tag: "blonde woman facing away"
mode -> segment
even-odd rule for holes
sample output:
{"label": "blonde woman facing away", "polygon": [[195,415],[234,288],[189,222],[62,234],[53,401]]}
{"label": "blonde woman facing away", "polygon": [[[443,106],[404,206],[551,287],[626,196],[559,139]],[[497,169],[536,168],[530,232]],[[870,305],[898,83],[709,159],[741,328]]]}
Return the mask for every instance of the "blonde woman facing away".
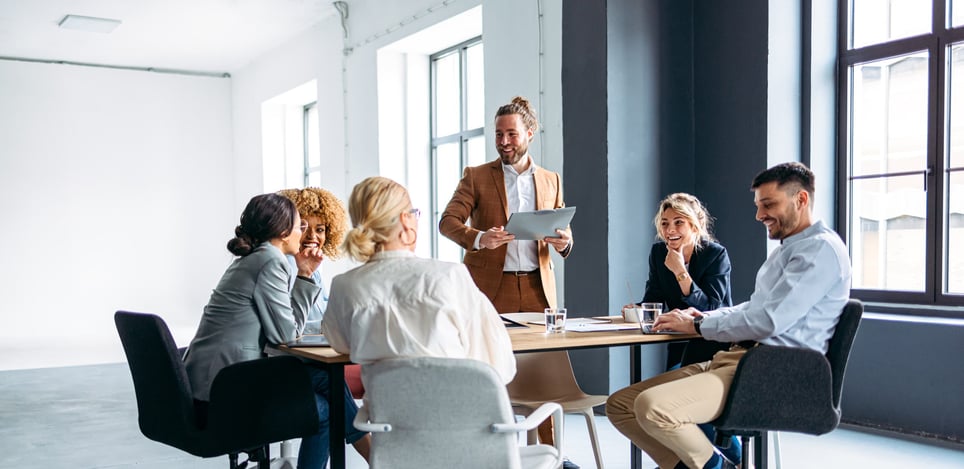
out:
{"label": "blonde woman facing away", "polygon": [[336,351],[350,354],[354,362],[363,365],[385,359],[427,356],[476,359],[490,364],[506,384],[515,376],[515,362],[508,334],[493,305],[477,288],[464,265],[416,257],[414,251],[418,235],[418,209],[413,208],[407,190],[395,181],[382,177],[370,177],[355,186],[349,200],[349,212],[353,228],[347,233],[343,250],[362,265],[333,278],[328,306],[321,328]]}

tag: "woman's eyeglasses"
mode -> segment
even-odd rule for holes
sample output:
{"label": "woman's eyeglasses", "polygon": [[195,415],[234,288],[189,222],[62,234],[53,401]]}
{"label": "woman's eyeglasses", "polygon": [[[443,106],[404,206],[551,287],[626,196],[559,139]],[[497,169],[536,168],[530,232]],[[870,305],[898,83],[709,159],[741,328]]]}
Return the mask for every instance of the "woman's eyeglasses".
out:
{"label": "woman's eyeglasses", "polygon": [[413,208],[409,210],[406,212],[413,215],[417,220],[420,216],[420,209],[416,208]]}

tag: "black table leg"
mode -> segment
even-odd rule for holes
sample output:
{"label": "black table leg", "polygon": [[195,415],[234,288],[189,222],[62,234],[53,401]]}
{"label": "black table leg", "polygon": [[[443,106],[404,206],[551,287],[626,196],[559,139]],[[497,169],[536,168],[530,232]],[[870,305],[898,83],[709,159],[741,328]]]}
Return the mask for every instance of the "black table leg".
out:
{"label": "black table leg", "polygon": [[[642,378],[641,361],[641,345],[632,345],[630,348],[630,383],[632,384],[640,382]],[[630,459],[630,469],[641,469],[642,461],[642,451],[631,442],[630,443],[631,450]]]}
{"label": "black table leg", "polygon": [[346,464],[345,455],[345,396],[344,363],[332,363],[328,365],[329,377],[329,411],[330,465],[331,469],[344,469]]}

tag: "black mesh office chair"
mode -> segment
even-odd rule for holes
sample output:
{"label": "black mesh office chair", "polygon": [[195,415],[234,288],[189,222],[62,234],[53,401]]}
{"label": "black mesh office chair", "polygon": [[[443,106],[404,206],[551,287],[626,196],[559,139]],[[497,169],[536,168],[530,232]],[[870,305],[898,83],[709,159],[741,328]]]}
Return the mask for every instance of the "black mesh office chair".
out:
{"label": "black mesh office chair", "polygon": [[[249,462],[257,462],[259,468],[268,468],[269,461],[268,445],[273,442],[315,434],[319,429],[318,414],[309,377],[302,363],[295,357],[266,358],[238,363],[222,369],[213,382],[209,403],[199,403],[193,399],[190,384],[179,352],[164,321],[157,315],[117,311],[114,318],[128,361],[134,384],[141,432],[148,438],[174,447],[200,457],[212,457],[228,454],[231,468],[245,468]],[[238,462],[239,453],[247,453],[247,461]]]}
{"label": "black mesh office chair", "polygon": [[738,365],[724,408],[719,418],[711,423],[717,428],[716,445],[728,444],[730,435],[742,436],[744,468],[748,459],[748,438],[754,441],[755,468],[766,468],[768,463],[767,450],[767,431],[789,431],[817,435],[828,433],[837,427],[841,419],[840,400],[846,366],[863,311],[862,303],[851,299],[845,306],[830,342],[827,355],[807,349],[761,345],[748,350]]}

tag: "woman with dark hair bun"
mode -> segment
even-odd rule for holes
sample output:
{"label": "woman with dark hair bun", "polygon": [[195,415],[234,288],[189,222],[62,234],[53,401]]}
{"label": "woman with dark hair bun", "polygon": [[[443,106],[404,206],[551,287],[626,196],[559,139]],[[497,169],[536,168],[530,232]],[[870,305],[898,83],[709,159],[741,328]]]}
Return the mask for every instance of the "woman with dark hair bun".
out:
{"label": "woman with dark hair bun", "polygon": [[[202,410],[208,400],[212,382],[221,369],[235,363],[264,357],[266,344],[285,344],[302,334],[309,309],[321,292],[321,287],[311,278],[323,259],[320,252],[300,249],[303,224],[294,202],[276,193],[254,196],[244,209],[233,238],[227,243],[228,250],[239,257],[232,262],[213,291],[203,313],[197,332],[183,358],[194,397]],[[322,468],[328,457],[328,413],[327,386],[315,386],[316,398],[320,418],[319,433],[303,439],[299,455],[298,468]],[[367,434],[351,429],[346,438],[367,458]],[[307,366],[313,382],[327,381],[326,371]],[[351,423],[357,408],[349,395],[346,400],[346,422]],[[286,255],[295,256],[296,272],[288,263]],[[292,275],[298,278],[291,284]]]}

